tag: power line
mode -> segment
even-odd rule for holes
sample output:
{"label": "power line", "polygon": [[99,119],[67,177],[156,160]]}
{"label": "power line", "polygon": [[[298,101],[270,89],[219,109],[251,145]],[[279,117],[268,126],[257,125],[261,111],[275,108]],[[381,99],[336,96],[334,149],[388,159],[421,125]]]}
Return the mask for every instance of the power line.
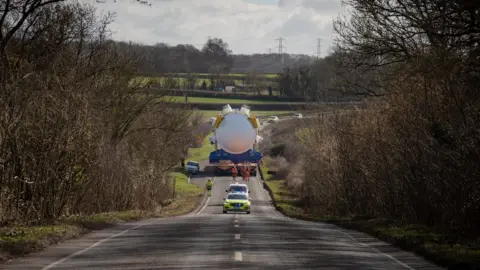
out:
{"label": "power line", "polygon": [[282,70],[284,67],[284,57],[283,50],[285,47],[283,45],[283,41],[286,39],[284,39],[281,37],[277,39],[275,39],[279,41],[279,45],[278,47],[280,56],[281,54],[281,58]]}
{"label": "power line", "polygon": [[275,39],[279,41],[279,47],[278,45],[279,53],[280,54],[284,53],[283,52],[283,49],[284,47],[282,42],[286,39],[279,37],[281,38]]}
{"label": "power line", "polygon": [[318,38],[317,41],[317,58],[320,58],[321,50],[321,38]]}

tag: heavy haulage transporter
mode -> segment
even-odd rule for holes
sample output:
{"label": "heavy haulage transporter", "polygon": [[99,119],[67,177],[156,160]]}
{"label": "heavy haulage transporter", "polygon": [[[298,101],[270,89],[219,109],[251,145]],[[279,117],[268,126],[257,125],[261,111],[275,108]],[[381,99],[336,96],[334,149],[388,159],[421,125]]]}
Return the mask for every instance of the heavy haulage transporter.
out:
{"label": "heavy haulage transporter", "polygon": [[248,106],[244,105],[238,110],[232,109],[230,105],[224,105],[222,111],[212,122],[213,136],[210,137],[210,143],[215,145],[215,151],[211,152],[209,156],[209,163],[211,164],[204,169],[209,170],[213,170],[216,175],[223,175],[227,174],[231,175],[231,170],[235,165],[238,168],[249,166],[252,176],[256,175],[258,167],[263,157],[262,153],[255,150],[258,144],[263,139],[258,135],[260,123],[255,115],[250,115],[250,110]]}

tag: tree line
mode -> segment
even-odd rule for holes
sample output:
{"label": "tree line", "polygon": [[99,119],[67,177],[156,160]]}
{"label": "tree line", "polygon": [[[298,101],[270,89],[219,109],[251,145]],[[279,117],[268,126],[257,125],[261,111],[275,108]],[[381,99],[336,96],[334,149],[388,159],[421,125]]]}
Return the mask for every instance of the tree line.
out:
{"label": "tree line", "polygon": [[[229,48],[227,43],[221,39],[215,38],[210,38],[201,49],[197,49],[195,46],[187,44],[180,44],[172,46],[164,43],[160,43],[153,45],[136,44],[139,50],[144,57],[144,64],[138,68],[139,74],[147,76],[160,76],[166,73],[226,73],[230,72],[235,73],[247,73],[250,69],[258,73],[279,73],[282,69],[281,54],[257,54],[249,55],[235,54]],[[305,64],[309,63],[314,59],[306,55],[295,55],[283,54],[285,65],[290,66]]]}

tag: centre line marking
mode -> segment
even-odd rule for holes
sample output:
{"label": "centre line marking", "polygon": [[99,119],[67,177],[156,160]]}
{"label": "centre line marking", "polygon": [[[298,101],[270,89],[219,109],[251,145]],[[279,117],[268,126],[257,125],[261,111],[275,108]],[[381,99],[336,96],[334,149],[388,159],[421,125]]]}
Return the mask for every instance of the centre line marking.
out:
{"label": "centre line marking", "polygon": [[234,220],[235,223],[238,223],[238,220]]}
{"label": "centre line marking", "polygon": [[236,224],[234,227],[238,228],[240,226]]}
{"label": "centre line marking", "polygon": [[238,240],[240,239],[240,234],[235,234],[235,239]]}
{"label": "centre line marking", "polygon": [[240,261],[244,260],[242,258],[242,252],[235,252],[234,255],[234,260],[236,261]]}

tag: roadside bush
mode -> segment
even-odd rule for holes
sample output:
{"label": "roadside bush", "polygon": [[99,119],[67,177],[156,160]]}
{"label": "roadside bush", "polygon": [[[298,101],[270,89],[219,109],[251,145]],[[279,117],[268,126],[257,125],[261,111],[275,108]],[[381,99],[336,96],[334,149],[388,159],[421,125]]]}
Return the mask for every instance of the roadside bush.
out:
{"label": "roadside bush", "polygon": [[[465,38],[464,30],[469,29],[469,38],[480,38],[480,32],[472,29],[471,25],[478,25],[478,21],[470,22],[453,6],[462,4],[455,1],[446,6],[434,5],[426,0],[424,6],[431,10],[417,10],[414,2],[400,4],[395,1],[388,4],[378,1],[366,1],[349,0],[355,11],[351,20],[337,23],[336,28],[340,38],[337,58],[351,76],[347,79],[356,83],[355,88],[368,89],[368,94],[377,96],[364,110],[318,117],[304,141],[307,158],[313,166],[306,166],[305,189],[316,212],[325,215],[348,216],[353,215],[383,217],[410,223],[422,224],[453,232],[459,235],[478,235],[480,203],[480,166],[480,136],[479,131],[480,101],[477,89],[479,81],[478,45],[461,41]],[[412,15],[422,12],[432,17],[425,21],[412,21]],[[416,32],[426,39],[409,38],[403,31]],[[463,6],[465,12],[475,14],[479,6]],[[413,46],[399,48],[397,44],[409,44]],[[390,17],[402,18],[391,22]],[[458,19],[458,24],[451,23]]]}
{"label": "roadside bush", "polygon": [[296,120],[287,120],[266,127],[263,131],[264,139],[260,145],[260,150],[268,157],[268,167],[270,171],[274,171],[276,173],[269,179],[274,180],[285,180],[285,183],[289,190],[300,196],[303,188],[303,160],[301,156],[303,150],[299,143],[299,139],[296,135],[296,132],[303,127],[304,122],[300,122]]}

